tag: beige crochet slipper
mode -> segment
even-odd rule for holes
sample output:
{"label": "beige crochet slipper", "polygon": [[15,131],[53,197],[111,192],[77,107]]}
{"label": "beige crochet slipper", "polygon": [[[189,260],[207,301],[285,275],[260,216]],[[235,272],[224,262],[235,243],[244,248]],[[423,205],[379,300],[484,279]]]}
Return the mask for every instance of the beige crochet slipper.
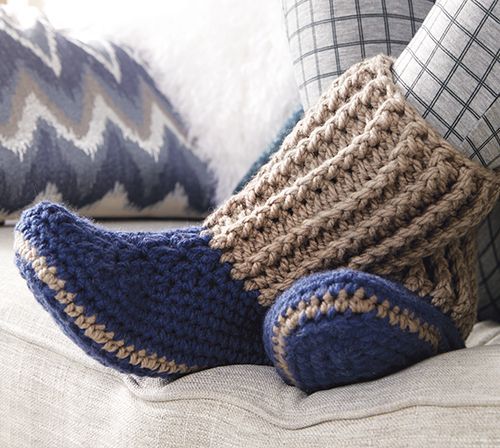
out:
{"label": "beige crochet slipper", "polygon": [[466,257],[460,262],[453,261],[469,235],[493,207],[499,195],[500,181],[497,174],[470,161],[435,132],[406,100],[395,85],[391,72],[392,59],[384,56],[377,56],[354,66],[339,78],[297,125],[279,150],[242,191],[232,197],[205,221],[206,233],[211,235],[210,247],[223,251],[222,259],[232,264],[232,276],[245,282],[246,290],[259,290],[259,303],[268,306],[297,279],[314,272],[343,267],[386,276],[401,281],[412,290],[436,290],[436,304],[452,315],[464,336],[468,333],[474,314],[475,295],[470,296],[460,289],[461,282],[452,280],[461,276],[464,269],[468,271],[467,279],[474,277],[473,263]]}

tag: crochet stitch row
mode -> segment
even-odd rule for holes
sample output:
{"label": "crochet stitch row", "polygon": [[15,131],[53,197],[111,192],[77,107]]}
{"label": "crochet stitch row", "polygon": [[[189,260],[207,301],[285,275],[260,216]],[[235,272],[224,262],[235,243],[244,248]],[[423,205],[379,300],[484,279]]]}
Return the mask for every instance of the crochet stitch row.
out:
{"label": "crochet stitch row", "polygon": [[292,373],[288,367],[286,359],[286,340],[293,332],[307,320],[316,320],[330,312],[344,313],[348,310],[357,314],[368,313],[375,311],[376,318],[387,319],[390,325],[397,326],[403,331],[417,334],[418,338],[430,344],[436,355],[441,337],[439,329],[427,322],[423,322],[407,309],[400,309],[398,305],[393,305],[386,299],[381,299],[374,295],[366,297],[365,288],[361,287],[351,293],[345,289],[341,289],[335,298],[329,290],[321,297],[312,296],[309,300],[302,300],[294,307],[289,307],[278,318],[277,324],[273,326],[273,350],[276,362],[291,383],[297,385]]}
{"label": "crochet stitch row", "polygon": [[25,240],[20,232],[15,232],[15,249],[21,258],[30,264],[38,278],[54,292],[53,299],[66,306],[63,310],[79,329],[85,330],[84,335],[100,345],[102,350],[112,353],[119,359],[129,359],[129,364],[160,373],[184,374],[201,369],[196,366],[188,366],[184,364],[178,364],[173,360],[168,360],[163,357],[159,357],[156,353],[148,354],[146,350],[137,348],[132,345],[127,345],[124,340],[115,340],[113,331],[106,331],[105,324],[97,324],[95,315],[89,316],[85,315],[85,308],[74,304],[75,294],[65,290],[65,281],[57,277],[57,268],[53,266],[48,266],[45,257],[38,255],[36,249]]}
{"label": "crochet stitch row", "polygon": [[422,297],[429,296],[433,305],[452,318],[464,339],[470,332],[475,320],[477,301],[478,300],[476,266],[477,254],[476,229],[470,231],[461,238],[451,241],[447,246],[437,249],[431,256],[423,258],[410,267],[404,272],[391,277],[399,280],[411,291]]}

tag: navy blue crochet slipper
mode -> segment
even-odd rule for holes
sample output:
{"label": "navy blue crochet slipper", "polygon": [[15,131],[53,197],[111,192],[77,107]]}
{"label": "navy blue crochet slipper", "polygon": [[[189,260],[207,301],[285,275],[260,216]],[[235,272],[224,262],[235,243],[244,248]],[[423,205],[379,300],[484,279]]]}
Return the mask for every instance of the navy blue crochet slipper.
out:
{"label": "navy blue crochet slipper", "polygon": [[264,327],[264,342],[267,353],[282,378],[288,383],[309,392],[375,379],[395,372],[434,355],[464,347],[464,343],[452,320],[424,298],[418,296],[399,284],[367,273],[341,269],[312,275],[299,280],[279,297],[266,316]]}
{"label": "navy blue crochet slipper", "polygon": [[209,237],[202,236],[200,227],[154,233],[146,232],[130,233],[105,230],[55,204],[43,202],[24,213],[16,227],[16,264],[37,299],[51,315],[66,334],[88,354],[102,363],[122,372],[145,376],[174,377],[206,368],[231,364],[269,364],[262,342],[262,325],[266,309],[257,303],[258,292],[245,292],[242,282],[230,277],[231,265],[220,262],[220,252],[208,246]]}

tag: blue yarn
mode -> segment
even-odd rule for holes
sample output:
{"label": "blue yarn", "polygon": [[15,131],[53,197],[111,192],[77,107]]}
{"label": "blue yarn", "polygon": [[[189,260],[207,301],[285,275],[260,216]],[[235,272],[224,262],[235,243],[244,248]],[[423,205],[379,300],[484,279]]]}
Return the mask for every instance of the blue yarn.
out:
{"label": "blue yarn", "polygon": [[[340,269],[335,271],[310,275],[299,280],[279,297],[266,316],[264,324],[264,341],[266,352],[285,381],[295,385],[308,392],[312,392],[337,386],[375,379],[395,372],[436,354],[465,347],[462,338],[449,317],[430,304],[429,299],[419,297],[399,284],[377,276],[357,271]],[[334,298],[342,288],[350,295],[362,287],[368,297],[377,296],[377,305],[387,300],[392,308],[397,305],[401,310],[408,309],[422,324],[426,322],[438,329],[441,338],[436,351],[428,341],[418,338],[418,333],[401,330],[400,325],[391,325],[388,317],[379,318],[376,310],[362,313],[354,313],[349,309],[342,313],[332,308],[325,314],[318,312],[309,320],[303,312],[296,329],[284,338],[285,361],[288,375],[280,365],[274,351],[273,329],[278,323],[279,316],[285,317],[289,308],[295,310],[300,302],[310,303],[312,297],[322,298],[328,291]]]}
{"label": "blue yarn", "polygon": [[[243,282],[232,279],[230,275],[231,265],[220,261],[221,251],[211,249],[208,244],[210,237],[201,235],[201,227],[155,233],[144,232],[134,233],[108,231],[70,213],[63,207],[45,201],[24,213],[16,228],[48,265],[56,268],[58,278],[65,281],[64,290],[75,294],[74,305],[83,306],[85,316],[96,316],[96,324],[105,324],[107,332],[113,331],[113,340],[122,340],[140,350],[192,367],[206,368],[230,364],[269,364],[262,345],[261,331],[265,310],[257,301],[258,291],[248,292],[243,289]],[[140,375],[171,377],[178,376],[167,372],[160,373],[130,363],[129,358],[119,359],[114,353],[103,350],[103,345],[86,336],[64,310],[66,306],[55,299],[56,292],[36,275],[33,264],[17,254],[16,264],[37,299],[52,316],[65,333],[88,354],[102,363],[125,373]]]}

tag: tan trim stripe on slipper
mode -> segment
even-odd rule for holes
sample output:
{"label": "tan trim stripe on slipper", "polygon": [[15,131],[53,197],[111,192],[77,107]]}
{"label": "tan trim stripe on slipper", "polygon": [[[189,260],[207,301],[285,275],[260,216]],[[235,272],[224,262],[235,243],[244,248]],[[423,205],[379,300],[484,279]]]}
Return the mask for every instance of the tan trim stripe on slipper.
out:
{"label": "tan trim stripe on slipper", "polygon": [[85,335],[95,342],[102,345],[102,349],[115,355],[119,359],[129,358],[129,364],[160,373],[187,373],[200,370],[198,366],[189,367],[185,364],[178,364],[173,360],[168,360],[164,357],[160,357],[155,353],[149,355],[145,349],[138,349],[133,345],[126,345],[125,340],[114,340],[114,332],[106,330],[105,324],[96,324],[96,315],[86,316],[84,306],[75,305],[74,300],[77,295],[65,290],[65,281],[57,277],[57,267],[49,266],[45,257],[38,255],[37,251],[23,236],[20,232],[15,232],[15,238],[14,247],[19,256],[30,264],[38,278],[51,289],[55,292],[53,298],[65,306],[64,311],[77,327],[83,330]]}
{"label": "tan trim stripe on slipper", "polygon": [[297,386],[296,382],[288,366],[286,359],[286,340],[299,325],[300,321],[304,315],[307,320],[313,320],[318,313],[326,315],[329,310],[333,308],[339,313],[343,313],[349,309],[354,313],[360,314],[369,312],[375,309],[377,310],[376,318],[389,318],[389,325],[399,326],[401,330],[411,333],[417,333],[419,338],[431,344],[436,354],[441,336],[437,328],[425,322],[423,323],[406,309],[402,310],[397,306],[391,306],[388,300],[379,303],[376,295],[367,298],[363,288],[359,288],[351,295],[344,289],[340,290],[335,298],[329,291],[321,299],[313,295],[309,301],[302,300],[297,304],[295,309],[289,307],[284,315],[279,315],[277,324],[273,325],[273,335],[272,339],[274,356],[279,367],[291,383]]}

